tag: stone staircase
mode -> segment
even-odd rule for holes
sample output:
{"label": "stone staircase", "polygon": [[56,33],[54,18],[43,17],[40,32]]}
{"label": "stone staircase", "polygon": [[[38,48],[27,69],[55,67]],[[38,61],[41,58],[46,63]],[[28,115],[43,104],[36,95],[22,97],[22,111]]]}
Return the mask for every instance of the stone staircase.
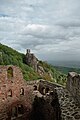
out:
{"label": "stone staircase", "polygon": [[76,104],[73,98],[67,89],[60,87],[59,88],[57,87],[55,88],[58,95],[59,103],[60,103],[61,111],[62,120],[80,120],[80,107],[77,106],[77,102]]}

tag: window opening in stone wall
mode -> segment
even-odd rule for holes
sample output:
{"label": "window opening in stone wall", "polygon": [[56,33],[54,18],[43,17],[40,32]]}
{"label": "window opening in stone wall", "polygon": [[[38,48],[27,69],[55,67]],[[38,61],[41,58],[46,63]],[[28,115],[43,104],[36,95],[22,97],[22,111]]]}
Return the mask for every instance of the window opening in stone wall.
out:
{"label": "window opening in stone wall", "polygon": [[12,97],[12,91],[11,88],[8,92],[8,97]]}
{"label": "window opening in stone wall", "polygon": [[11,111],[11,117],[17,117],[17,107],[13,107]]}
{"label": "window opening in stone wall", "polygon": [[19,105],[18,108],[18,115],[24,114],[24,109],[23,105]]}
{"label": "window opening in stone wall", "polygon": [[45,92],[48,93],[49,93],[49,88],[46,88]]}
{"label": "window opening in stone wall", "polygon": [[34,86],[34,90],[37,90],[37,86],[35,84]]}
{"label": "window opening in stone wall", "polygon": [[13,76],[13,70],[10,66],[7,71],[7,76],[8,78],[12,78]]}
{"label": "window opening in stone wall", "polygon": [[54,93],[53,91],[52,91],[50,91],[50,95],[52,95],[53,97]]}
{"label": "window opening in stone wall", "polygon": [[20,90],[20,95],[24,95],[24,89],[22,87]]}
{"label": "window opening in stone wall", "polygon": [[42,94],[45,95],[45,88],[43,86],[42,90]]}

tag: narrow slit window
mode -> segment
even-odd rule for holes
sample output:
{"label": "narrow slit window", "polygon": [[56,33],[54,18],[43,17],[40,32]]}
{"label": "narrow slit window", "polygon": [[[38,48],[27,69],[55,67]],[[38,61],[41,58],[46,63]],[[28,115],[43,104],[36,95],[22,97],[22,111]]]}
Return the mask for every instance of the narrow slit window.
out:
{"label": "narrow slit window", "polygon": [[20,95],[24,95],[24,89],[22,87],[20,90]]}
{"label": "narrow slit window", "polygon": [[8,97],[12,97],[12,91],[11,88],[8,92]]}

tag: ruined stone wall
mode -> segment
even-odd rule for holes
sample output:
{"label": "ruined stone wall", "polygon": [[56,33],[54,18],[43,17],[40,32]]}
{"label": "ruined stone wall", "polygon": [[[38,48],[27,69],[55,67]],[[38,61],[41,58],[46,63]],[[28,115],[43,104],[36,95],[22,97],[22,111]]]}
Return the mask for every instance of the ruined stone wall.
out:
{"label": "ruined stone wall", "polygon": [[50,120],[48,119],[53,120],[61,120],[61,113],[60,106],[58,98],[58,96],[55,89],[57,86],[59,87],[61,86],[56,85],[51,83],[44,80],[40,80],[36,81],[33,81],[27,82],[28,86],[31,86],[33,90],[34,99],[33,101],[32,108],[30,116],[30,120]]}
{"label": "ruined stone wall", "polygon": [[[23,81],[23,76],[21,71],[20,68],[19,68],[15,66],[0,66],[0,120],[11,120],[11,117],[15,117],[15,119],[13,120],[17,120],[20,117],[24,117],[24,120],[27,116],[26,117],[27,113],[26,115],[27,112],[26,111],[30,111],[29,110],[31,106],[30,105],[30,101],[28,95],[30,94],[30,90],[29,89],[25,83],[24,79]],[[23,109],[24,113],[21,112],[21,109]]]}
{"label": "ruined stone wall", "polygon": [[80,106],[80,75],[74,72],[70,72],[68,75],[67,84],[67,88],[70,92],[74,98],[79,104]]}
{"label": "ruined stone wall", "polygon": [[80,76],[76,73],[72,72],[68,74],[67,89],[60,85],[55,83],[50,82],[43,80],[32,81],[28,82],[24,81],[22,73],[20,69],[21,68],[19,68],[15,66],[0,66],[0,120],[40,120],[62,120],[73,120],[80,119],[80,108],[75,104],[74,99],[80,104],[79,99],[80,101],[80,87],[79,89],[80,83]]}
{"label": "ruined stone wall", "polygon": [[[70,89],[71,85],[68,83],[66,83],[70,86],[68,86],[68,90],[64,87],[60,85],[53,83],[43,80],[39,80],[41,81],[32,81],[28,82],[28,85],[31,85],[33,89],[34,87],[36,88],[35,86],[37,86],[37,90],[35,89],[34,93],[35,93],[36,96],[38,96],[38,100],[41,100],[43,97],[44,102],[41,105],[41,107],[39,106],[38,105],[40,105],[40,103],[38,103],[37,107],[37,108],[33,106],[34,109],[33,109],[35,112],[32,111],[32,115],[35,115],[36,119],[34,119],[34,116],[32,120],[39,120],[39,115],[41,114],[41,117],[43,113],[44,119],[42,120],[59,120],[57,119],[62,120],[80,120],[80,108],[77,104],[77,102],[75,102],[74,98],[69,89]],[[35,101],[33,102],[34,104],[35,102]],[[53,105],[53,109],[52,107]],[[40,114],[38,114],[39,112]],[[50,89],[47,89],[48,88]],[[39,101],[36,101],[37,102]]]}
{"label": "ruined stone wall", "polygon": [[[58,87],[63,87],[63,86],[56,83],[51,82],[41,79],[39,80],[31,81],[27,81],[27,82],[28,87],[30,85],[34,91],[35,86],[36,86],[38,91],[43,94],[44,93],[45,94],[51,91],[54,91],[55,93],[55,88]],[[47,91],[47,92],[46,93],[46,91]]]}

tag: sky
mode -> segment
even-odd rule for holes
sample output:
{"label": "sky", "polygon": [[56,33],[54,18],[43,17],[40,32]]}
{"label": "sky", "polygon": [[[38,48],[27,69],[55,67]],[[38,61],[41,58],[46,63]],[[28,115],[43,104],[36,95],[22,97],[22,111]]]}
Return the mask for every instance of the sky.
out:
{"label": "sky", "polygon": [[61,60],[67,61],[71,60],[70,61],[74,60],[75,61],[79,61],[80,59],[80,0],[0,0],[0,43],[7,45],[25,54],[27,49],[29,48],[39,59],[42,59],[46,61],[52,60],[63,61]]}

